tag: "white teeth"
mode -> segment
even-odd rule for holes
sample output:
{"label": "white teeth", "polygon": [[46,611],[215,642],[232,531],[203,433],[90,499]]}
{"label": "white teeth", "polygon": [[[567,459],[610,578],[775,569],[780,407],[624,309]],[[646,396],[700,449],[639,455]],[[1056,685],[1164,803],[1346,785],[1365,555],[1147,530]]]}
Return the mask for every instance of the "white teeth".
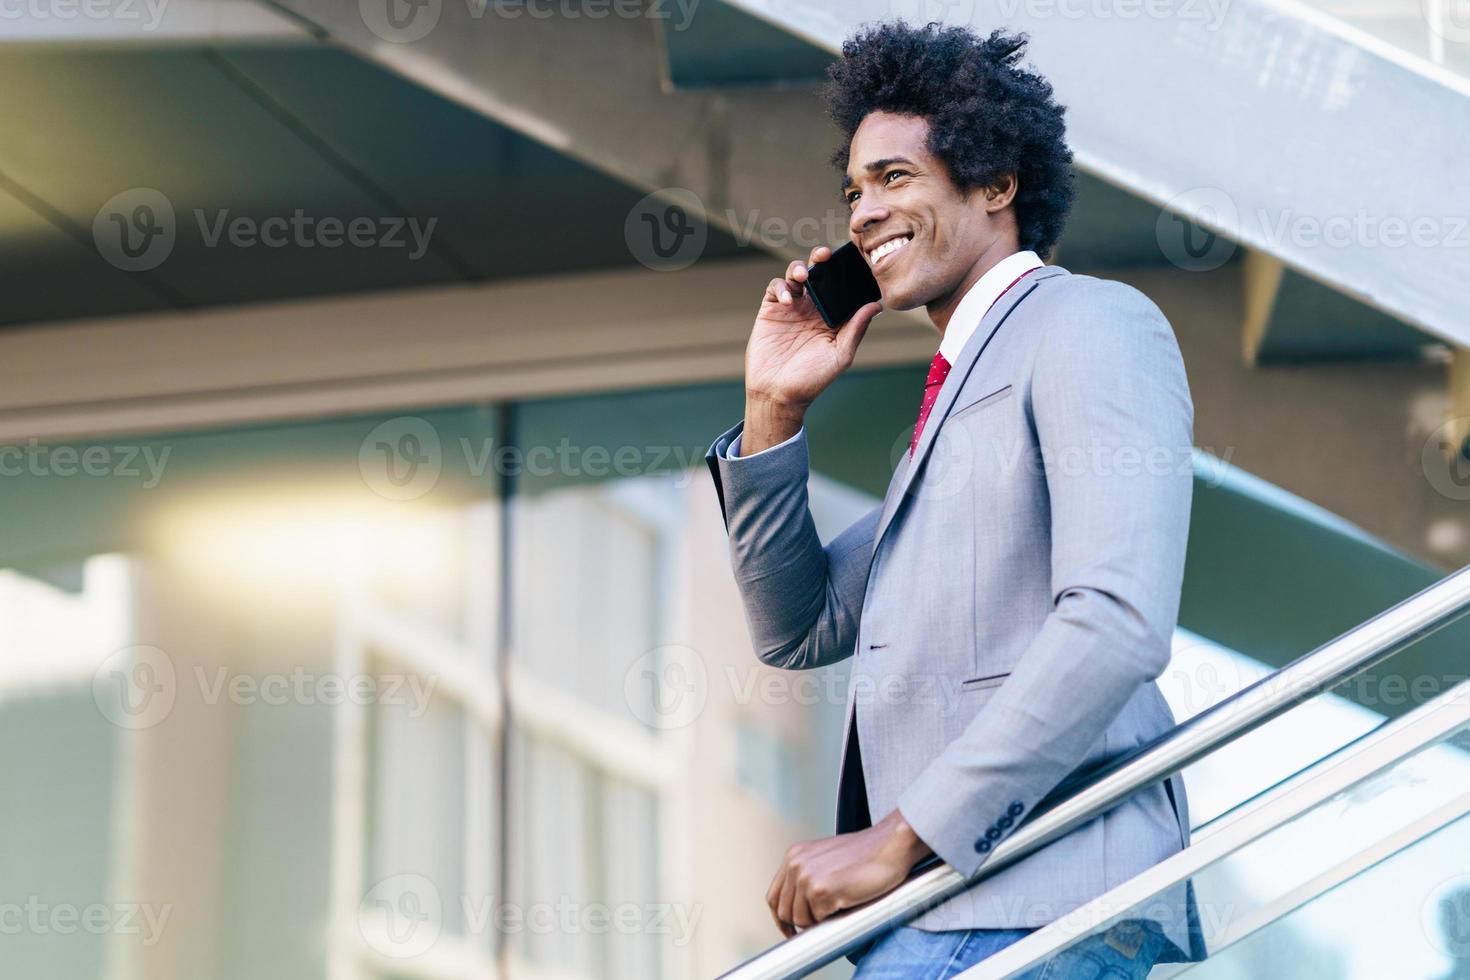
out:
{"label": "white teeth", "polygon": [[869,253],[872,261],[875,263],[890,254],[904,247],[911,240],[911,236],[887,240]]}

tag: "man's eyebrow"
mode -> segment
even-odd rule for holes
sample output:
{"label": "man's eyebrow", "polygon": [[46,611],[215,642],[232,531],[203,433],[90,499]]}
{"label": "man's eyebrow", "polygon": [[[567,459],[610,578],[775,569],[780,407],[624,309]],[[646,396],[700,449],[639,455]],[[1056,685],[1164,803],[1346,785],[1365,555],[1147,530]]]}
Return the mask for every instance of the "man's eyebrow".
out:
{"label": "man's eyebrow", "polygon": [[[870,173],[878,172],[893,164],[905,164],[913,166],[913,162],[907,158],[900,156],[882,158],[868,163],[862,168]],[[841,182],[841,186],[844,190],[854,183],[850,175],[845,173]]]}

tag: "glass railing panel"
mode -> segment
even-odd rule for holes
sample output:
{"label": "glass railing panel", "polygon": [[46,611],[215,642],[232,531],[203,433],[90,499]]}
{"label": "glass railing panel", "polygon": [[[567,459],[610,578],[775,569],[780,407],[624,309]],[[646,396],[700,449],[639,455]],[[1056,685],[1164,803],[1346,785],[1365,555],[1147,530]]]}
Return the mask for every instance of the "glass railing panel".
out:
{"label": "glass railing panel", "polygon": [[[1227,744],[1183,770],[1192,826],[1197,834],[1221,817],[1284,781],[1308,769],[1353,740],[1378,728],[1385,720],[1385,714],[1332,692],[1297,705],[1290,711]],[[1157,682],[1177,721],[1181,723],[1222,702],[1275,672],[1272,666],[1181,628],[1175,632],[1170,663]]]}
{"label": "glass railing panel", "polygon": [[[1292,949],[1292,977],[1444,976],[1449,966],[1425,934],[1425,903],[1440,895],[1470,911],[1470,875],[1463,862],[1470,836],[1470,753],[1465,721],[1445,737],[1442,729],[1433,741],[1373,773],[1366,746],[1378,735],[1364,737],[1265,794],[1223,814],[1202,829],[1195,847],[1208,848],[1215,834],[1227,839],[1235,822],[1262,818],[1290,803],[1289,796],[1342,778],[1344,787],[1192,874],[1209,959],[1196,964],[1161,964],[1149,975],[1157,980],[1187,972],[1191,977],[1228,978],[1277,975],[1283,948]],[[1176,879],[1159,877],[1152,893],[1103,898],[1070,916],[1078,940],[1145,909]],[[1022,943],[965,973],[966,980],[992,980],[1017,975],[1060,949],[1036,942],[1023,958]],[[1379,958],[1404,944],[1425,951],[1413,973],[1384,970]],[[1440,932],[1467,938],[1470,920],[1454,919]],[[1360,906],[1339,906],[1333,892],[1357,894]],[[1374,910],[1413,905],[1413,915],[1401,910],[1379,917]],[[1374,884],[1364,891],[1354,881],[1371,873]],[[1385,875],[1374,869],[1390,865],[1400,871]],[[1418,857],[1399,859],[1400,852],[1414,852]],[[1430,838],[1451,843],[1429,845]]]}
{"label": "glass railing panel", "polygon": [[1186,975],[1192,980],[1215,980],[1280,975],[1280,964],[1291,963],[1291,977],[1354,980],[1453,978],[1470,976],[1470,877],[1463,858],[1470,850],[1470,817],[1453,818],[1455,804],[1428,813],[1415,822],[1432,826],[1442,818],[1450,821],[1385,857],[1370,853],[1359,862],[1348,863],[1339,876],[1320,876],[1301,896],[1305,901],[1284,903],[1274,916],[1270,906],[1262,906],[1259,921],[1239,920],[1238,935],[1225,935],[1209,960],[1183,969],[1156,969],[1151,977]]}

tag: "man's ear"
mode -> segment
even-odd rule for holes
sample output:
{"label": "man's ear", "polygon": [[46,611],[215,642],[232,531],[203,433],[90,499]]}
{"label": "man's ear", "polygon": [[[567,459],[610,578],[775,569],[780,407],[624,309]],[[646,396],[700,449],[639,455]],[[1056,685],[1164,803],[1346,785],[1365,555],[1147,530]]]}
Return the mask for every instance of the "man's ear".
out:
{"label": "man's ear", "polygon": [[1016,174],[1005,174],[998,178],[994,184],[985,187],[986,209],[988,213],[997,213],[1012,203],[1018,190],[1018,179]]}

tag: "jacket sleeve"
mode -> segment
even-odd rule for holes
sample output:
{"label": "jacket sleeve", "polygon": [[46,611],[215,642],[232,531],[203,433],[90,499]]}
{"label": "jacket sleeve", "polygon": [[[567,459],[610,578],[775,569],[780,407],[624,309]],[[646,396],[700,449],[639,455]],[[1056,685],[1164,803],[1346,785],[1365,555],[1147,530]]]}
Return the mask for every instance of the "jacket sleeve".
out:
{"label": "jacket sleeve", "polygon": [[753,455],[728,458],[729,445],[743,430],[743,420],[715,440],[705,456],[720,500],[734,572],[756,654],[765,663],[786,669],[809,669],[837,662],[852,655],[881,505],[872,510],[823,547],[817,535],[808,504],[808,451],[804,426],[792,439]]}
{"label": "jacket sleeve", "polygon": [[968,877],[1039,802],[1081,763],[1136,691],[1165,671],[1178,610],[1192,494],[1191,454],[1193,410],[1182,359],[1168,321],[1151,301],[1124,283],[1093,281],[1052,301],[1033,365],[1030,408],[1043,463],[1050,506],[1052,609],[1010,675],[964,730],[899,796],[897,807],[919,836],[946,862]]}

